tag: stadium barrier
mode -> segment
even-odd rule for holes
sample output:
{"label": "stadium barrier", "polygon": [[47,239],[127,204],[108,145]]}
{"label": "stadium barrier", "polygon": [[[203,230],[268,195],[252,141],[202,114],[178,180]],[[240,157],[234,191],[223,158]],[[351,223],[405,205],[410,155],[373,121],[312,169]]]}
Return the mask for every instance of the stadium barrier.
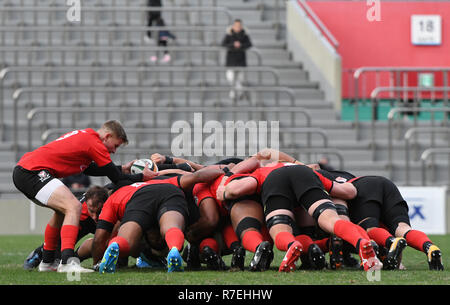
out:
{"label": "stadium barrier", "polygon": [[[117,65],[114,61],[114,54],[120,54],[123,65],[130,65],[132,53],[139,53],[140,61],[139,66],[146,65],[150,65],[149,60],[146,56],[155,52],[167,51],[172,53],[176,62],[177,54],[184,53],[187,55],[184,65],[194,65],[193,54],[200,53],[200,65],[207,65],[208,54],[211,58],[213,63],[208,64],[219,65],[224,66],[221,54],[225,53],[224,47],[204,46],[169,46],[165,47],[155,46],[68,46],[25,46],[0,46],[0,50],[5,58],[5,52],[13,52],[12,56],[14,57],[13,62],[8,63],[4,57],[3,64],[9,67],[14,66],[27,66],[34,65],[39,60],[33,60],[32,55],[41,52],[45,52],[50,60],[44,62],[48,65],[53,64],[54,57],[60,52],[62,66],[79,66],[83,64],[81,57],[88,53],[93,53],[92,65],[101,65],[102,63],[109,65]],[[261,51],[255,47],[247,50],[249,61],[248,66],[263,66]],[[20,56],[21,52],[26,54],[26,63],[20,63],[19,57],[23,62],[23,57]],[[74,55],[71,64],[67,59],[68,55]],[[166,62],[165,66],[170,66],[174,64]],[[100,59],[100,54],[103,54],[102,59]],[[158,64],[150,64],[154,67]],[[106,59],[103,53],[107,54]],[[254,63],[251,61],[255,59]]]}
{"label": "stadium barrier", "polygon": [[[353,71],[353,92],[354,92],[352,100],[354,105],[354,122],[357,135],[357,140],[361,139],[359,112],[359,102],[369,99],[375,89],[379,88],[381,83],[389,83],[391,88],[404,88],[404,90],[392,91],[392,93],[398,93],[390,97],[398,101],[401,99],[401,94],[413,87],[408,87],[408,82],[407,73],[412,73],[429,72],[442,75],[443,88],[447,88],[442,90],[444,105],[448,106],[449,90],[447,86],[450,85],[448,74],[450,71],[450,67],[361,67]],[[367,80],[369,77],[370,73],[375,74],[371,77],[375,79],[375,84],[368,85]],[[418,87],[425,92],[430,91],[431,87]],[[366,93],[367,89],[370,92]]]}
{"label": "stadium barrier", "polygon": [[[4,105],[5,101],[4,90],[4,82],[7,76],[12,73],[28,72],[27,78],[27,84],[31,86],[31,73],[36,72],[51,73],[55,72],[70,73],[80,73],[84,72],[95,73],[109,73],[109,79],[112,79],[111,74],[114,72],[123,72],[121,86],[126,86],[125,73],[135,72],[138,80],[138,85],[143,85],[144,73],[169,73],[169,85],[174,86],[174,76],[175,72],[179,77],[179,72],[188,73],[185,77],[185,85],[190,85],[190,81],[189,73],[197,73],[201,72],[201,85],[209,85],[212,78],[208,73],[215,73],[215,77],[216,85],[218,85],[220,79],[229,68],[225,67],[156,67],[142,66],[138,67],[118,66],[107,67],[85,66],[58,67],[36,66],[10,67],[5,68],[0,71],[0,126],[4,126]],[[279,86],[280,82],[280,75],[274,68],[260,66],[258,67],[234,67],[230,69],[244,72],[244,82],[248,84],[249,75],[256,73],[257,77],[251,80],[257,80],[253,85],[263,85],[262,78],[264,74],[270,74],[273,78],[273,86]],[[45,75],[43,81],[43,87],[48,86]],[[78,74],[76,83],[79,84],[80,80],[80,74]],[[0,134],[0,139],[3,139],[3,130]],[[93,75],[91,75],[91,85],[93,82]],[[64,84],[64,77],[61,83]]]}
{"label": "stadium barrier", "polygon": [[[450,148],[429,148],[424,151],[421,156],[422,177],[422,185],[427,185],[427,179],[426,174],[427,172],[426,167],[426,163],[429,157],[435,155],[439,155],[446,154],[448,158],[449,164],[450,164],[450,152]],[[449,179],[450,181],[450,165],[449,165],[448,164],[448,169]]]}
{"label": "stadium barrier", "polygon": [[[410,153],[411,146],[410,145],[411,138],[419,133],[430,133],[430,148],[433,148],[435,145],[435,134],[445,134],[450,137],[450,127],[413,127],[408,129],[404,136],[405,146],[405,181],[406,185],[410,185],[410,171],[411,163],[410,165],[411,160]],[[422,168],[422,185],[426,184],[425,174],[426,170]],[[417,147],[413,146],[416,150],[414,155],[417,155]],[[449,161],[449,169],[450,167],[450,159]],[[449,175],[449,181],[450,179],[450,173]]]}
{"label": "stadium barrier", "polygon": [[[123,94],[124,98],[128,93],[141,93],[138,97],[138,107],[144,107],[144,105],[142,93],[150,93],[155,94],[163,92],[169,93],[173,93],[177,92],[182,93],[214,93],[218,94],[225,92],[229,93],[230,87],[224,87],[155,87],[151,88],[145,87],[133,87],[129,86],[123,87],[85,87],[83,86],[74,88],[58,87],[39,87],[32,87],[20,88],[14,91],[13,96],[14,117],[13,132],[13,137],[14,149],[16,153],[16,157],[18,157],[18,104],[21,97],[25,94],[42,93],[47,94],[52,92],[57,93],[91,93],[91,106],[94,106],[95,93],[108,93],[106,94],[116,93]],[[283,94],[288,97],[290,106],[295,106],[295,94],[293,90],[285,87],[268,87],[243,87],[241,91],[251,93],[253,92],[257,95],[265,92],[274,94],[275,104],[280,106],[280,95]],[[281,108],[265,107],[257,107],[252,109],[252,113],[270,113],[271,109],[275,109],[275,113],[280,111],[291,112],[291,108],[284,110]],[[116,111],[123,116],[125,106],[127,108],[126,100],[122,102],[123,108],[114,108],[110,107],[102,108],[102,111],[108,115],[112,112]],[[171,94],[167,107],[163,107],[159,110],[167,110],[172,108],[176,111],[173,107],[174,100]],[[198,107],[198,112],[210,111],[208,108]],[[252,105],[258,106],[257,98],[250,100]],[[194,107],[188,107],[186,110],[190,112],[195,112]],[[57,116],[58,124],[61,124],[61,116]],[[308,126],[310,126],[310,117],[308,114],[307,121]],[[92,120],[91,125],[95,124],[94,116],[91,116]],[[61,106],[61,98],[56,102]],[[140,116],[139,120],[142,122],[141,113],[137,112]],[[233,100],[234,106],[236,106],[236,101]],[[244,107],[241,112],[246,111]],[[294,123],[294,118],[291,119]]]}

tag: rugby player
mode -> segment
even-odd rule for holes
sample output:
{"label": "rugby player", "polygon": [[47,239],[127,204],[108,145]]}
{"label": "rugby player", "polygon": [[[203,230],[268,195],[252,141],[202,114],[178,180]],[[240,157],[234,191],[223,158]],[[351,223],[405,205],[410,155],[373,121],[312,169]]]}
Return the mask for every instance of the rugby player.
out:
{"label": "rugby player", "polygon": [[[247,177],[228,183],[218,199],[234,199],[244,195],[260,194],[265,208],[265,217],[269,232],[278,249],[287,252],[279,268],[279,272],[287,272],[295,270],[295,263],[302,251],[302,245],[293,237],[291,224],[294,220],[293,208],[299,205],[304,207],[324,231],[334,234],[350,243],[357,249],[361,259],[361,263],[364,270],[374,270],[382,268],[382,264],[376,256],[370,238],[358,226],[348,221],[340,219],[331,198],[325,190],[320,177],[311,169],[304,165],[297,165],[290,163],[279,162],[257,169]],[[356,189],[349,183],[339,184],[331,181],[325,189],[334,197],[345,199],[353,199],[356,195]]]}
{"label": "rugby player", "polygon": [[[141,251],[140,242],[143,234],[153,228],[158,227],[170,250],[167,259],[168,272],[183,271],[182,259],[179,253],[184,245],[184,227],[188,217],[188,205],[184,191],[189,191],[197,183],[207,182],[215,178],[223,172],[219,169],[206,167],[193,173],[173,177],[159,176],[146,182],[136,183],[120,188],[109,197],[104,206],[99,218],[92,249],[93,263],[97,264],[100,260],[99,273],[114,273],[118,257],[125,257],[130,256],[138,257]],[[117,221],[121,222],[117,236],[109,240],[114,225]]]}
{"label": "rugby player", "polygon": [[[108,193],[105,188],[98,186],[90,186],[80,199],[82,206],[79,224],[79,229],[77,238],[77,242],[90,233],[95,234],[96,223],[104,202],[105,202],[108,197]],[[43,244],[31,252],[26,259],[23,266],[24,270],[31,270],[39,265],[42,259]],[[75,254],[81,261],[90,256],[90,248],[88,253],[84,250],[88,244],[89,238],[75,251]],[[55,257],[60,260],[60,243],[59,241]]]}
{"label": "rugby player", "polygon": [[366,176],[356,177],[351,173],[340,171],[333,171],[329,172],[321,170],[318,171],[329,177],[343,181],[349,181],[358,189],[358,195],[353,199],[347,202],[347,206],[344,202],[340,208],[342,214],[346,214],[350,217],[351,221],[358,224],[367,231],[369,236],[379,245],[389,249],[386,257],[384,261],[387,269],[396,269],[400,266],[401,254],[404,248],[408,245],[417,250],[423,252],[427,255],[427,260],[430,270],[443,270],[442,258],[442,254],[440,250],[429,238],[424,232],[412,229],[408,213],[408,205],[400,193],[396,185],[390,180],[381,176]]}
{"label": "rugby player", "polygon": [[[75,256],[74,247],[77,239],[81,208],[81,204],[68,188],[57,178],[62,178],[82,172],[88,175],[106,175],[112,182],[116,182],[125,176],[111,160],[110,154],[114,153],[118,147],[128,142],[127,136],[120,122],[113,120],[105,122],[98,131],[89,128],[70,132],[51,142],[25,154],[19,161],[13,171],[13,181],[16,187],[37,205],[54,210],[54,214],[46,226],[44,237],[43,258],[39,267],[40,271],[55,270],[59,272],[92,272],[93,270],[84,268],[73,259],[68,265],[69,258]],[[129,175],[129,179],[136,181],[148,180],[157,174],[146,168],[141,175]],[[59,238],[61,239],[61,261],[58,265],[55,259],[55,251],[57,247]],[[125,167],[131,167],[130,163]]]}

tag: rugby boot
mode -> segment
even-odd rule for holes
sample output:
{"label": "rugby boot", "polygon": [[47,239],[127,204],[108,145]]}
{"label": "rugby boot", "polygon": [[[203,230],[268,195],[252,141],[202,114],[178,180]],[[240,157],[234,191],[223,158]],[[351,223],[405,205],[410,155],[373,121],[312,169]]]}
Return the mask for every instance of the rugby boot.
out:
{"label": "rugby boot", "polygon": [[202,248],[201,259],[204,263],[206,263],[208,269],[213,270],[226,270],[228,269],[225,263],[222,259],[211,247],[207,246],[206,246]]}
{"label": "rugby boot", "polygon": [[183,250],[182,255],[182,257],[186,263],[186,267],[193,270],[200,269],[201,267],[200,257],[198,245],[192,244],[189,243]]}
{"label": "rugby boot", "polygon": [[299,258],[302,253],[303,249],[302,245],[299,241],[294,241],[289,248],[286,253],[281,263],[279,268],[279,272],[288,272],[295,271],[296,267],[296,262]]}
{"label": "rugby boot", "polygon": [[308,256],[308,260],[312,269],[316,270],[320,270],[326,267],[326,262],[325,255],[318,245],[313,243],[308,247],[308,251],[307,256]]}
{"label": "rugby boot", "polygon": [[23,267],[26,270],[31,270],[39,266],[40,263],[42,259],[42,251],[38,251],[40,248],[34,250],[29,254],[24,262]]}
{"label": "rugby boot", "polygon": [[61,260],[57,259],[53,261],[55,262],[49,263],[44,263],[42,260],[38,266],[38,271],[41,272],[48,272],[57,271],[58,267],[60,263],[60,261]]}
{"label": "rugby boot", "polygon": [[107,273],[115,273],[117,263],[119,255],[119,247],[118,243],[114,242],[110,244],[106,250],[99,266],[99,272],[100,274]]}
{"label": "rugby boot", "polygon": [[57,269],[58,274],[59,273],[89,273],[94,272],[94,270],[89,268],[85,268],[81,266],[80,261],[77,257],[72,257],[67,260],[67,263],[64,264],[60,263]]}
{"label": "rugby boot", "polygon": [[232,270],[244,270],[244,267],[246,252],[245,248],[243,246],[239,246],[233,250],[233,252],[230,266]]}
{"label": "rugby boot", "polygon": [[440,250],[437,246],[433,245],[431,245],[428,250],[427,253],[427,259],[430,271],[431,270],[444,270],[444,267],[442,261],[442,254]]}
{"label": "rugby boot", "polygon": [[169,252],[167,258],[167,266],[168,272],[179,272],[184,271],[182,258],[177,248],[173,247]]}
{"label": "rugby boot", "polygon": [[252,271],[264,271],[268,269],[274,257],[272,246],[268,241],[262,241],[258,246],[250,263],[249,270]]}
{"label": "rugby boot", "polygon": [[359,255],[361,259],[361,268],[365,271],[379,270],[382,269],[383,265],[377,257],[374,250],[373,245],[371,241],[366,239],[362,239],[359,244]]}
{"label": "rugby boot", "polygon": [[331,235],[329,239],[329,252],[330,268],[334,270],[340,269],[342,266],[344,262],[343,251],[343,240],[335,235]]}
{"label": "rugby boot", "polygon": [[407,245],[406,239],[402,237],[398,237],[393,240],[386,257],[383,261],[383,269],[389,270],[393,270],[398,269],[401,259],[401,254]]}

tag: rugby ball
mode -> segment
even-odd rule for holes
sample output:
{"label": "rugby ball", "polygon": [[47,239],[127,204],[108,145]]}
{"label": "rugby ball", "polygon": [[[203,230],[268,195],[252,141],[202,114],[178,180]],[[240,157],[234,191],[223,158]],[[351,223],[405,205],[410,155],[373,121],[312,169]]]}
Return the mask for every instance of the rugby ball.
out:
{"label": "rugby ball", "polygon": [[158,173],[158,169],[156,165],[152,160],[148,159],[140,159],[138,160],[137,160],[132,164],[131,169],[130,168],[132,174],[137,174],[142,173],[145,167],[146,163],[148,163],[148,168],[153,171]]}

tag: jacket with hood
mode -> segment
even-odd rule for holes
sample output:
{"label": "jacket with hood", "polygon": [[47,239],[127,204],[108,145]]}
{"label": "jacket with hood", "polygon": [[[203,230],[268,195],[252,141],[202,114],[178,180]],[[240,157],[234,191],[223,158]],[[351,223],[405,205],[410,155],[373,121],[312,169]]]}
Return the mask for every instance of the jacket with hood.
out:
{"label": "jacket with hood", "polygon": [[[251,41],[244,28],[239,32],[237,33],[233,31],[231,25],[227,30],[222,42],[222,46],[226,47],[227,49],[226,62],[226,66],[247,66],[246,57],[246,50],[252,46]],[[242,46],[239,48],[234,48],[234,41],[239,41]]]}

